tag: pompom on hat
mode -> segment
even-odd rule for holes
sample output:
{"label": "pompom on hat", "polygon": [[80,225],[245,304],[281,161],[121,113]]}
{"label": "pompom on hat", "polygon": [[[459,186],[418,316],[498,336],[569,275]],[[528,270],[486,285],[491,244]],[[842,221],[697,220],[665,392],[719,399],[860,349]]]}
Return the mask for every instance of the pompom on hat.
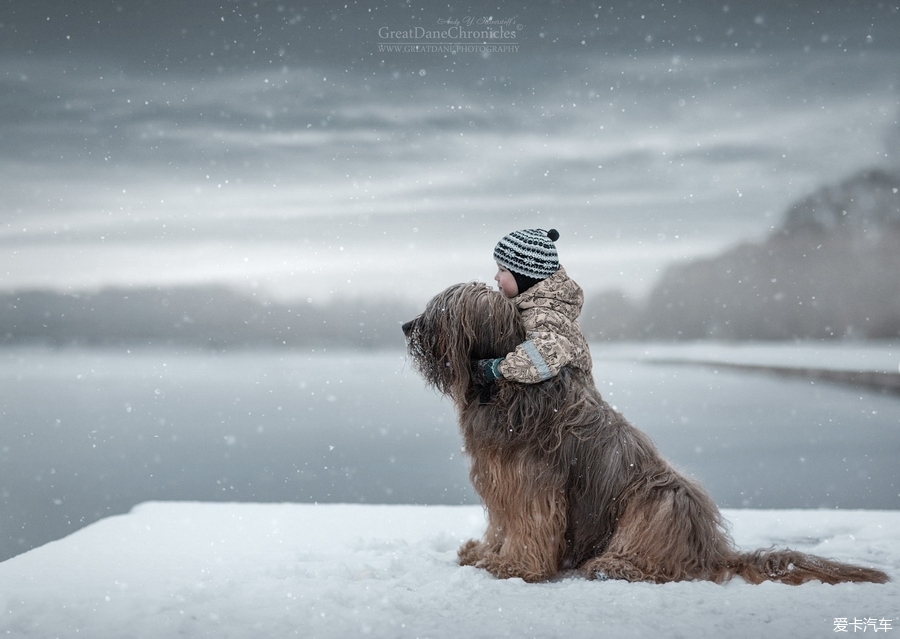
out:
{"label": "pompom on hat", "polygon": [[558,255],[554,243],[559,237],[558,231],[554,229],[547,231],[540,229],[526,229],[512,232],[501,239],[494,249],[493,257],[498,264],[511,272],[516,280],[520,294],[538,282],[550,276],[559,269]]}

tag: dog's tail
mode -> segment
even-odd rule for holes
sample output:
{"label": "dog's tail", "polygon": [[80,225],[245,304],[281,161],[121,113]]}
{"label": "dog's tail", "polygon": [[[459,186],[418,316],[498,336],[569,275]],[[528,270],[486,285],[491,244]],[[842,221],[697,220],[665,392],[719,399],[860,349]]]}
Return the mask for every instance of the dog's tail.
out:
{"label": "dog's tail", "polygon": [[791,585],[796,585],[816,580],[829,584],[849,582],[858,583],[887,583],[890,579],[887,574],[881,571],[839,562],[791,550],[778,550],[771,549],[742,553],[737,553],[724,563],[722,576],[727,579],[736,575],[755,585],[764,581],[776,581]]}

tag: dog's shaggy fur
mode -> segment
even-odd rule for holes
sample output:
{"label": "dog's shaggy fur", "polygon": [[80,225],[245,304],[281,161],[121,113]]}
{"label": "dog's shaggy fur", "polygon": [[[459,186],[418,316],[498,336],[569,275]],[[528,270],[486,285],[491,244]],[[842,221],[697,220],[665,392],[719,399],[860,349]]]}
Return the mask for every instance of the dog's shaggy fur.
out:
{"label": "dog's shaggy fur", "polygon": [[610,407],[586,376],[566,368],[550,380],[532,386],[499,380],[490,403],[479,403],[479,390],[472,384],[472,360],[506,355],[524,340],[524,331],[514,303],[482,284],[458,284],[435,297],[421,315],[403,326],[411,360],[428,383],[454,400],[467,453],[471,456],[470,477],[487,510],[487,530],[482,541],[469,540],[458,550],[460,564],[481,567],[501,578],[518,577],[530,582],[546,580],[571,569],[589,578],[663,582],[698,579],[722,582],[738,575],[755,584],[769,579],[793,585],[816,579],[825,582],[887,582],[887,575],[877,570],[847,565],[789,550],[736,551],[719,511],[703,487],[678,473],[660,456],[651,440]]}

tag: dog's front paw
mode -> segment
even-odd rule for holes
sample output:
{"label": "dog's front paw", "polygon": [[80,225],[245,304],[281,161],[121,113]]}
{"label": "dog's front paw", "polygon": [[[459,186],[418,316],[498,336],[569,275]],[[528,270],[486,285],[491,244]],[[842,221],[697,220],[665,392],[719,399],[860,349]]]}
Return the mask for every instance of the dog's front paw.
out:
{"label": "dog's front paw", "polygon": [[648,576],[632,563],[626,559],[616,558],[608,558],[604,557],[590,560],[580,567],[579,571],[586,579],[601,581],[606,581],[611,579],[624,580],[635,582],[648,580]]}
{"label": "dog's front paw", "polygon": [[468,566],[469,565],[475,565],[485,556],[485,544],[474,539],[466,542],[462,545],[458,551],[458,556],[460,565]]}
{"label": "dog's front paw", "polygon": [[496,577],[501,579],[520,578],[527,582],[532,583],[541,582],[552,576],[538,569],[502,559],[499,555],[490,555],[477,562],[476,567],[484,569]]}

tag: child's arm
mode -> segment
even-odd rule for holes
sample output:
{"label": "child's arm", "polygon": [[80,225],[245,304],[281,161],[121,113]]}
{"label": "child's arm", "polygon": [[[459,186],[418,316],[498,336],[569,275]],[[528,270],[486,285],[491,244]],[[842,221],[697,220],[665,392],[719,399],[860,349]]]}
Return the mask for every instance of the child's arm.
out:
{"label": "child's arm", "polygon": [[528,334],[529,339],[517,346],[515,350],[502,358],[488,359],[476,362],[473,371],[476,384],[481,385],[489,384],[501,378],[528,384],[537,383],[555,376],[561,368],[575,359],[575,348],[569,339],[557,333],[546,331],[535,331]]}
{"label": "child's arm", "polygon": [[523,383],[537,383],[555,377],[561,368],[575,359],[575,348],[569,339],[557,333],[546,331],[537,331],[529,334],[529,338],[496,364],[495,368],[503,378]]}

